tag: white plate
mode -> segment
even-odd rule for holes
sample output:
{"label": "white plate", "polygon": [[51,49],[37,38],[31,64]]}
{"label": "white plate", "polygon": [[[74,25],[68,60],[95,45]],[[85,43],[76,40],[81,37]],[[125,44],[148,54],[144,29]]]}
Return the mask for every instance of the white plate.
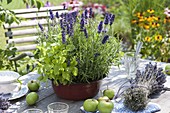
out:
{"label": "white plate", "polygon": [[27,94],[28,90],[28,89],[27,85],[21,85],[21,89],[17,92],[16,93],[12,93],[12,96],[8,99],[11,100],[17,99]]}
{"label": "white plate", "polygon": [[0,71],[0,84],[5,83],[10,83],[15,82],[20,75],[16,72],[12,71]]}

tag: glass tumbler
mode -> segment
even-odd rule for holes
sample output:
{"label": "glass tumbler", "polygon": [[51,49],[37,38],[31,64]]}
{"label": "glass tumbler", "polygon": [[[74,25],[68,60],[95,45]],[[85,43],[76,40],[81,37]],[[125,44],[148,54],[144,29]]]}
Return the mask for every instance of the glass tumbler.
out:
{"label": "glass tumbler", "polygon": [[47,106],[48,112],[49,113],[68,113],[69,107],[69,105],[65,103],[61,102],[56,102],[52,103]]}
{"label": "glass tumbler", "polygon": [[141,55],[139,54],[135,56],[134,53],[135,52],[126,52],[123,59],[125,70],[128,76],[127,77],[128,79],[132,79],[130,78],[134,79],[135,77],[135,75],[139,66]]}
{"label": "glass tumbler", "polygon": [[44,112],[40,109],[34,108],[30,109],[27,109],[21,113],[42,113]]}

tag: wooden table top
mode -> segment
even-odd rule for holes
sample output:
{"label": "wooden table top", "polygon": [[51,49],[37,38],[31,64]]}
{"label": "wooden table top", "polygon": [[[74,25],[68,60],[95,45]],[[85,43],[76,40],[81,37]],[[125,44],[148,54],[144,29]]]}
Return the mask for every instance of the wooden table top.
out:
{"label": "wooden table top", "polygon": [[[47,110],[47,105],[53,102],[64,102],[68,104],[70,108],[69,109],[69,113],[82,113],[80,110],[81,105],[82,107],[83,101],[75,101],[65,100],[57,97],[54,92],[51,85],[50,80],[48,84],[44,83],[41,83],[41,87],[39,91],[37,92],[39,95],[39,99],[36,104],[37,105],[32,106],[28,106],[25,100],[26,95],[18,99],[14,100],[11,101],[12,104],[11,109],[15,111],[16,113],[20,113],[26,109],[31,108],[38,108],[44,111],[45,113]],[[119,66],[121,67],[119,68],[115,66],[112,66],[111,70],[110,68],[109,76],[102,80],[102,84],[100,89],[103,90],[107,88],[107,84],[109,87],[110,88],[114,88],[116,92],[119,87],[119,83],[124,81],[121,81],[122,78],[123,80],[126,76],[125,70],[123,66]],[[157,98],[150,100],[160,105],[161,107],[161,111],[157,113],[170,113],[170,91],[166,91],[166,92],[162,94]],[[31,73],[22,77],[23,84],[25,84],[31,79],[35,79],[39,76],[36,72],[32,72],[34,73]],[[143,69],[148,62],[149,64],[149,61],[145,60],[141,60],[140,65],[140,69]],[[167,77],[167,81],[165,84],[165,86],[170,87],[170,77]],[[166,63],[157,62],[158,66],[159,68],[159,66],[164,68],[166,64]],[[98,98],[100,95],[100,93],[99,93],[93,98]]]}

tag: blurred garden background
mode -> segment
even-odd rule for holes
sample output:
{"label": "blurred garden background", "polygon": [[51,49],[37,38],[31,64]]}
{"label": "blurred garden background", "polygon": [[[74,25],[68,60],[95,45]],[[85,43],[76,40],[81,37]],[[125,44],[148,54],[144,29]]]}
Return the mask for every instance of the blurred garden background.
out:
{"label": "blurred garden background", "polygon": [[[169,9],[170,5],[170,1],[168,0],[80,0],[82,1],[74,0],[19,0],[1,0],[0,2],[1,8],[12,10],[15,9],[25,8],[36,7],[35,4],[28,4],[25,2],[32,1],[39,1],[43,3],[44,4],[40,7],[45,7],[56,6],[66,4],[75,4],[79,2],[83,3],[78,8],[72,7],[68,9],[71,10],[78,10],[82,8],[92,7],[94,12],[95,12],[95,16],[99,16],[99,18],[104,18],[100,15],[105,15],[105,13],[109,12],[115,14],[115,21],[113,25],[113,28],[116,36],[118,36],[122,41],[122,45],[123,51],[134,51],[135,46],[138,41],[139,41],[143,42],[143,46],[141,51],[142,57],[142,58],[159,61],[166,62],[170,62],[170,11]],[[8,21],[3,21],[1,22],[0,35],[0,48],[4,49],[6,44],[5,42],[4,31],[2,27],[3,22],[4,23],[8,23]],[[4,10],[0,9],[0,15],[2,15]],[[1,16],[1,20],[3,20],[3,16]]]}

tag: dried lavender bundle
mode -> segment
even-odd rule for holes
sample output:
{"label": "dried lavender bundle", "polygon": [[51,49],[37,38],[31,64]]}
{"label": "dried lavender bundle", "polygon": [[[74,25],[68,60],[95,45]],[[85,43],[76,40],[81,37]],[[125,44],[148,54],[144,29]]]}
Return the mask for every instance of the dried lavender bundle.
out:
{"label": "dried lavender bundle", "polygon": [[125,106],[133,111],[136,111],[144,109],[147,105],[149,101],[148,96],[148,89],[142,86],[132,86],[126,90],[123,95],[124,97],[124,104]]}
{"label": "dried lavender bundle", "polygon": [[[116,95],[115,94],[115,99],[116,99],[122,94],[123,94],[124,100],[124,105],[128,108],[134,111],[136,111],[144,109],[147,105],[149,101],[149,97],[150,97],[155,94],[157,94],[164,90],[165,90],[164,85],[164,84],[166,81],[166,76],[163,72],[163,70],[162,68],[158,68],[156,62],[153,66],[151,62],[148,64],[147,64],[144,70],[144,71],[137,70],[136,76],[134,79],[130,79],[128,82],[130,85],[125,84],[127,83],[127,82],[123,84],[119,89]],[[124,91],[123,88],[126,88]],[[123,90],[122,92],[120,91]]]}
{"label": "dried lavender bundle", "polygon": [[161,68],[157,68],[157,64],[155,62],[155,65],[152,65],[151,62],[150,63],[146,65],[145,69],[142,73],[139,69],[136,74],[136,78],[133,80],[131,84],[136,85],[134,84],[139,85],[141,85],[148,88],[149,92],[149,96],[153,96],[152,95],[160,93],[164,88],[164,84],[166,81],[166,76],[163,72],[163,69]]}

